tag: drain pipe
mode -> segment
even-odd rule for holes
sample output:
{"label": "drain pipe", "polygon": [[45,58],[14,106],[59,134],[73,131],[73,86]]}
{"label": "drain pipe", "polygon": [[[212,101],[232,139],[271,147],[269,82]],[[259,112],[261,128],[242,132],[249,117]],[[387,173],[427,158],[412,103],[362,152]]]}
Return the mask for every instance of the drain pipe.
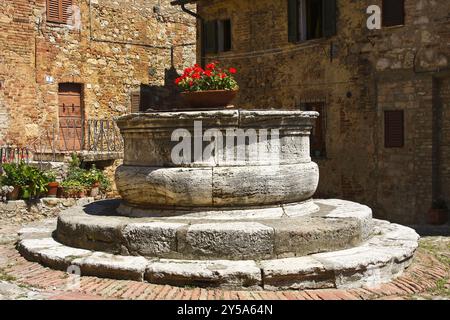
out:
{"label": "drain pipe", "polygon": [[203,31],[204,19],[197,13],[192,11],[187,8],[186,7],[187,2],[178,2],[176,1],[172,3],[173,5],[178,4],[181,6],[182,11],[196,18],[197,20],[200,24],[200,36],[201,34],[200,41],[200,64],[204,69],[205,65],[205,55],[206,57],[205,47],[203,39]]}

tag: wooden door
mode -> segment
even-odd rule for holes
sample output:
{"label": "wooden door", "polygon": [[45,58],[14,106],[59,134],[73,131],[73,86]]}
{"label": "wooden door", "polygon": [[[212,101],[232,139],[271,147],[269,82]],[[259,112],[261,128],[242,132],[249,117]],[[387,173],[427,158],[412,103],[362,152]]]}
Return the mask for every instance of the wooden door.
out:
{"label": "wooden door", "polygon": [[58,97],[59,101],[59,146],[61,151],[78,151],[82,150],[83,142],[83,119],[82,96],[82,85],[69,83],[67,84],[60,84]]}

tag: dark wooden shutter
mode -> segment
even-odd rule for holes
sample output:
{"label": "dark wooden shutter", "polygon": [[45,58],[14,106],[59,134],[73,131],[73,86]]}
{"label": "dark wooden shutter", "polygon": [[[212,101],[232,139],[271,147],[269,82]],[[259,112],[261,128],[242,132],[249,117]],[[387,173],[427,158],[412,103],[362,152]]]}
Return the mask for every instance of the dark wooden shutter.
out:
{"label": "dark wooden shutter", "polygon": [[67,23],[68,19],[70,16],[69,8],[73,5],[73,0],[47,0],[47,21],[51,22],[62,23]]}
{"label": "dark wooden shutter", "polygon": [[205,53],[217,53],[218,46],[217,43],[217,21],[215,20],[213,21],[208,21],[204,23],[203,31],[204,37],[203,35],[203,40],[205,48]]}
{"label": "dark wooden shutter", "polygon": [[404,0],[383,0],[382,5],[382,22],[383,26],[387,26],[387,27],[391,26],[404,25],[405,12],[404,5]]}
{"label": "dark wooden shutter", "polygon": [[392,111],[384,111],[385,131],[385,148],[400,148],[404,146],[404,110],[396,110]]}
{"label": "dark wooden shutter", "polygon": [[331,37],[337,34],[337,5],[336,0],[323,0],[323,35],[326,37]]}
{"label": "dark wooden shutter", "polygon": [[60,22],[61,18],[61,6],[60,0],[47,0],[47,20],[53,22]]}
{"label": "dark wooden shutter", "polygon": [[231,28],[231,20],[229,19],[223,21],[223,37],[224,41],[223,46],[223,51],[227,51],[231,50],[232,43]]}
{"label": "dark wooden shutter", "polygon": [[141,99],[141,95],[140,88],[137,90],[132,92],[131,95],[131,113],[137,113],[140,111]]}
{"label": "dark wooden shutter", "polygon": [[71,9],[72,4],[72,0],[61,0],[62,16],[62,23],[67,23],[69,18],[73,15],[73,13]]}
{"label": "dark wooden shutter", "polygon": [[288,41],[294,43],[299,41],[299,0],[288,0]]}

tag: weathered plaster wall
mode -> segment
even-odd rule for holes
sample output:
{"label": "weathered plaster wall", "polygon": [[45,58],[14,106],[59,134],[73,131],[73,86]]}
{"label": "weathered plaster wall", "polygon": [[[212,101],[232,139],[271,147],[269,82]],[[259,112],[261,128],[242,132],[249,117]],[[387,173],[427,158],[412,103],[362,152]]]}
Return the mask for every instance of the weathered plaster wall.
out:
{"label": "weathered plaster wall", "polygon": [[[341,197],[365,203],[373,207],[376,215],[405,223],[423,222],[424,214],[431,204],[433,181],[432,177],[433,77],[448,69],[450,29],[449,22],[450,3],[446,1],[420,0],[406,0],[406,22],[404,26],[371,31],[366,28],[366,7],[371,4],[381,5],[381,0],[369,1],[357,1],[345,0],[338,1],[337,35],[329,39],[312,40],[301,44],[288,44],[287,15],[287,1],[264,0],[260,1],[240,0],[200,0],[198,4],[198,11],[206,20],[231,18],[232,28],[232,50],[218,55],[208,55],[207,60],[218,60],[224,64],[237,67],[240,90],[237,105],[246,108],[301,108],[301,102],[316,100],[326,101],[326,135],[327,157],[314,160],[320,164],[321,178],[318,196]],[[405,109],[406,145],[400,149],[385,149],[384,144],[384,110]],[[197,60],[201,57],[198,49]]]}

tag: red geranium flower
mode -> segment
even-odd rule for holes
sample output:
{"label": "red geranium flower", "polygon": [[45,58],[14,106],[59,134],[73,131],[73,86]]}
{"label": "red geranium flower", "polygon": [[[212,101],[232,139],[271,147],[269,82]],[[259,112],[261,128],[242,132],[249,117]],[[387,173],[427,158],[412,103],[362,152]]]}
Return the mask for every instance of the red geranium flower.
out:
{"label": "red geranium flower", "polygon": [[216,66],[215,63],[211,63],[207,65],[206,68],[212,70],[214,70]]}
{"label": "red geranium flower", "polygon": [[238,71],[234,68],[229,68],[229,72],[232,74],[234,74]]}

